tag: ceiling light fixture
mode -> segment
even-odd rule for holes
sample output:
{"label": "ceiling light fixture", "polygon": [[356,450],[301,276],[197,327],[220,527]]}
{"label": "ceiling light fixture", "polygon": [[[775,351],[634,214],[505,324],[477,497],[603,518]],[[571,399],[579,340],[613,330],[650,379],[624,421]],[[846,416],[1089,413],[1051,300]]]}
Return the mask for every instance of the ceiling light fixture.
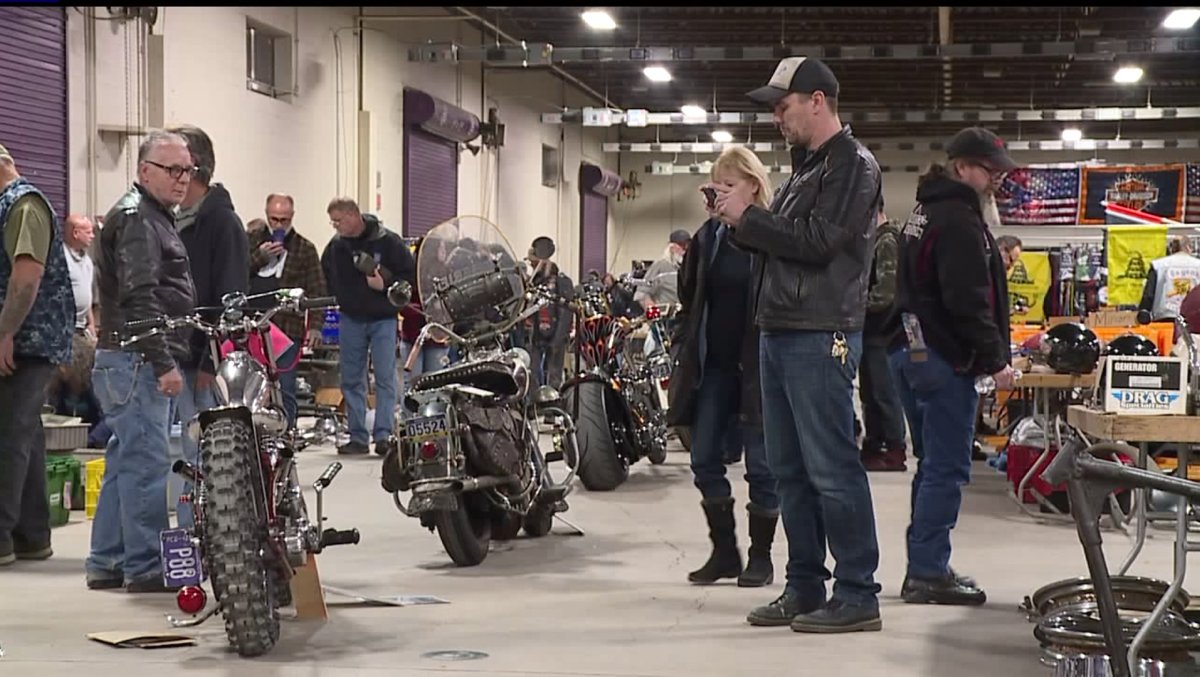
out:
{"label": "ceiling light fixture", "polygon": [[1079,141],[1083,138],[1082,131],[1077,128],[1065,128],[1060,135],[1063,142],[1074,143]]}
{"label": "ceiling light fixture", "polygon": [[730,132],[723,130],[716,130],[711,133],[711,137],[714,142],[725,144],[733,142],[733,137]]}
{"label": "ceiling light fixture", "polygon": [[688,104],[681,107],[680,110],[683,114],[685,119],[693,119],[698,118],[702,120],[707,118],[707,111],[703,108],[697,105]]}
{"label": "ceiling light fixture", "polygon": [[1162,24],[1162,27],[1173,30],[1184,30],[1192,28],[1200,19],[1200,9],[1194,8],[1180,8],[1173,11],[1166,17]]}
{"label": "ceiling light fixture", "polygon": [[582,13],[581,16],[585,23],[594,30],[612,30],[616,28],[616,23],[612,16],[606,11],[602,10],[589,10]]}
{"label": "ceiling light fixture", "polygon": [[643,71],[645,75],[650,81],[658,83],[672,81],[672,74],[665,68],[661,66],[647,66]]}
{"label": "ceiling light fixture", "polygon": [[1134,84],[1141,80],[1144,74],[1143,68],[1135,66],[1125,66],[1120,68],[1113,74],[1113,81],[1119,84]]}

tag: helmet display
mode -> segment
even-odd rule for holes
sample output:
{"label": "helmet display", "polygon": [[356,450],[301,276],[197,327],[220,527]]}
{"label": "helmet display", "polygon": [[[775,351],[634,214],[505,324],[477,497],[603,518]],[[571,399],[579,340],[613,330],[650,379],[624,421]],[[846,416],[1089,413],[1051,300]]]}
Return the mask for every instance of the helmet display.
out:
{"label": "helmet display", "polygon": [[1065,323],[1053,327],[1046,332],[1042,345],[1042,351],[1046,358],[1047,364],[1058,373],[1073,374],[1087,374],[1094,370],[1098,362],[1100,354],[1100,342],[1096,334],[1082,323]]}
{"label": "helmet display", "polygon": [[1109,340],[1105,351],[1107,355],[1134,356],[1154,357],[1159,355],[1159,350],[1154,342],[1143,336],[1135,334],[1125,334]]}

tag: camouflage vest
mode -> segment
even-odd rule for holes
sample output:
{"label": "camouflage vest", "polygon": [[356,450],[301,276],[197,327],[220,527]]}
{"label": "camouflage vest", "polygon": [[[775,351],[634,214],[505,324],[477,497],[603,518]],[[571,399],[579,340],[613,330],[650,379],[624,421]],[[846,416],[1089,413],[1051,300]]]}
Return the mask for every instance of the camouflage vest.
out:
{"label": "camouflage vest", "polygon": [[[0,192],[0,237],[2,239],[11,208],[19,198],[31,193],[38,195],[46,204],[50,212],[53,226],[45,269],[34,304],[14,339],[14,355],[44,358],[57,365],[70,362],[75,311],[73,292],[63,245],[61,227],[53,209],[44,195],[24,178],[19,178]],[[9,256],[3,254],[0,258],[0,308],[6,296],[13,266]]]}

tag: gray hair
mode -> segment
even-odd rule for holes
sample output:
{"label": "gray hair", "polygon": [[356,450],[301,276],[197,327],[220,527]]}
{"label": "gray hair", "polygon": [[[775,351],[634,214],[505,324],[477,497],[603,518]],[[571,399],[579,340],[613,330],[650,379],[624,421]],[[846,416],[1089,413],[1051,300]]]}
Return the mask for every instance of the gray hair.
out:
{"label": "gray hair", "polygon": [[327,213],[336,211],[342,213],[352,213],[357,214],[361,213],[358,203],[353,199],[346,197],[339,197],[331,200],[327,208]]}
{"label": "gray hair", "polygon": [[187,141],[181,136],[172,132],[161,130],[152,130],[146,136],[139,147],[137,159],[139,163],[147,161],[152,151],[161,146],[170,145],[182,145],[186,147]]}
{"label": "gray hair", "polygon": [[185,124],[172,127],[168,130],[178,135],[184,139],[188,147],[196,167],[193,178],[205,186],[209,186],[215,171],[215,154],[210,137],[201,129],[193,125]]}

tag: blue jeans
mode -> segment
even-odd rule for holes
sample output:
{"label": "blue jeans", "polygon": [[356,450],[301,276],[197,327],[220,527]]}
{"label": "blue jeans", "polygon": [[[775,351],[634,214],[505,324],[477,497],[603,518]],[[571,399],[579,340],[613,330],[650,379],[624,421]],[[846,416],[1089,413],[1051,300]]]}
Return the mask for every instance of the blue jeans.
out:
{"label": "blue jeans", "polygon": [[93,578],[140,581],[161,577],[159,532],[168,527],[166,488],[169,469],[168,446],[170,399],[158,391],[157,380],[149,363],[134,352],[97,350],[93,376],[94,389],[114,433],[107,446],[105,471],[91,532],[91,552],[85,563],[88,571]]}
{"label": "blue jeans", "polygon": [[974,376],[956,373],[948,362],[931,349],[925,362],[912,362],[904,349],[890,353],[889,359],[910,425],[914,448],[919,459],[911,494],[911,522],[907,531],[908,575],[921,578],[938,578],[948,575],[951,552],[950,532],[956,524],[961,505],[962,487],[969,483],[975,419],[979,396],[974,387]]}
{"label": "blue jeans", "polygon": [[845,334],[849,352],[844,363],[831,355],[834,333],[809,331],[763,332],[760,341],[760,355],[765,439],[768,462],[777,482],[783,524],[788,542],[787,586],[807,600],[825,600],[825,582],[831,575],[825,567],[826,543],[835,560],[833,597],[849,604],[876,606],[880,586],[874,581],[879,555],[872,501],[868,480],[853,433],[853,382],[862,350],[861,333]]}
{"label": "blue jeans", "polygon": [[[356,320],[342,313],[339,326],[340,358],[340,384],[345,401],[351,441],[366,445],[373,441],[387,440],[392,433],[394,414],[397,399],[397,319],[393,317],[376,320]],[[368,388],[368,353],[373,367],[376,401],[373,432],[366,429],[366,403]]]}
{"label": "blue jeans", "polygon": [[[450,351],[448,345],[427,342],[422,348],[420,356],[415,360],[412,371],[402,378],[402,392],[407,392],[418,376],[448,367],[450,363]],[[400,358],[399,365],[400,373],[404,374],[403,369],[410,355],[414,345],[405,341],[401,341],[399,346],[400,350]]]}
{"label": "blue jeans", "polygon": [[[696,396],[694,419],[692,425],[691,467],[695,484],[704,499],[728,498],[732,495],[731,486],[726,476],[725,458],[730,431],[738,427],[739,374],[736,365],[723,368],[710,364],[705,367],[701,383]],[[749,486],[750,502],[769,511],[776,511],[779,507],[776,483],[767,462],[762,433],[747,426],[738,437],[745,444],[746,480]]]}
{"label": "blue jeans", "polygon": [[[173,400],[173,408],[181,426],[182,437],[181,441],[184,459],[197,468],[201,468],[198,443],[188,435],[188,424],[198,413],[215,407],[217,403],[211,387],[196,387],[198,368],[184,368],[182,372],[184,379],[184,385],[179,394]],[[176,519],[179,527],[189,528],[193,525],[194,517],[191,503],[181,501],[176,505]],[[191,492],[193,484],[189,481],[184,483],[182,496]]]}
{"label": "blue jeans", "polygon": [[279,371],[279,382],[288,428],[293,430],[296,426],[297,412],[298,363],[293,367],[293,363],[302,347],[302,341],[294,339],[292,346],[277,358],[276,364],[279,369],[285,369],[292,368],[287,371]]}

